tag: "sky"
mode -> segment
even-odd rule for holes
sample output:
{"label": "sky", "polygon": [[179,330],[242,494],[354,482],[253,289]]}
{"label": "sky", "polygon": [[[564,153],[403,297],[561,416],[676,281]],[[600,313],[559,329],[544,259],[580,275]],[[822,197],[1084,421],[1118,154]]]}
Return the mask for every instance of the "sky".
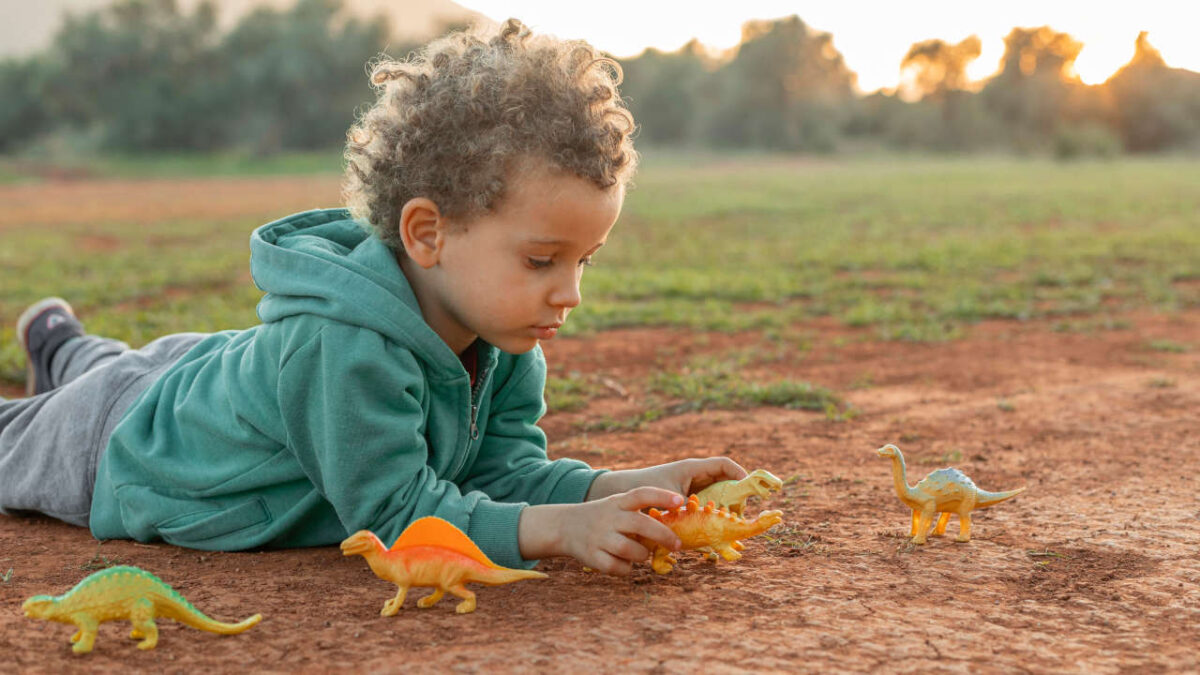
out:
{"label": "sky", "polygon": [[722,49],[737,45],[744,21],[799,15],[811,28],[832,33],[835,47],[842,53],[848,66],[858,74],[859,88],[864,92],[896,87],[900,80],[899,64],[913,42],[937,38],[954,44],[975,33],[982,41],[982,53],[967,72],[976,81],[995,73],[1003,53],[1003,39],[1012,28],[1048,25],[1085,43],[1075,67],[1084,83],[1100,84],[1131,58],[1138,31],[1149,31],[1149,40],[1169,65],[1200,72],[1200,40],[1196,36],[1200,6],[1195,0],[1137,0],[1118,12],[1108,9],[1116,3],[1072,0],[923,0],[919,2],[824,0],[817,2],[797,0],[607,0],[598,3],[566,2],[562,0],[455,0],[459,4],[497,21],[516,16],[537,32],[551,33],[561,38],[582,39],[618,57],[636,55],[649,46],[673,51],[694,37],[709,47]]}

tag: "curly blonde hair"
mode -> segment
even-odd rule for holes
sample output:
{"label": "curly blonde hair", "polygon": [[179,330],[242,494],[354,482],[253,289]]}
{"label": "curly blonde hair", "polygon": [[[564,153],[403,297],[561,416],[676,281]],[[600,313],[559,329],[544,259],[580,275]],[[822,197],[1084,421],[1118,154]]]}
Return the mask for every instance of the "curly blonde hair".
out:
{"label": "curly blonde hair", "polygon": [[639,158],[632,146],[633,118],[616,91],[623,75],[619,65],[582,41],[563,41],[544,36],[533,37],[523,23],[511,18],[488,41],[466,32],[452,33],[433,42],[406,62],[385,58],[373,64],[370,77],[379,99],[348,132],[343,198],[354,217],[371,225],[383,241],[398,253],[404,250],[397,231],[402,207],[409,199],[420,196],[431,199],[447,217],[464,221],[495,208],[505,196],[509,174],[529,159],[545,161],[552,168],[584,178],[602,189],[628,184]]}

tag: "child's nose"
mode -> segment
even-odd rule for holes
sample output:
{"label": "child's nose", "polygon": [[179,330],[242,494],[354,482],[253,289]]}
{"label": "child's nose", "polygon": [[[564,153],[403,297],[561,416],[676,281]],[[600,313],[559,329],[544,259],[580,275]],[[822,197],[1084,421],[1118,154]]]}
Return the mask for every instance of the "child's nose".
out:
{"label": "child's nose", "polygon": [[558,284],[553,291],[550,300],[551,305],[557,307],[573,308],[579,305],[581,301],[581,296],[578,278],[574,278],[564,283]]}

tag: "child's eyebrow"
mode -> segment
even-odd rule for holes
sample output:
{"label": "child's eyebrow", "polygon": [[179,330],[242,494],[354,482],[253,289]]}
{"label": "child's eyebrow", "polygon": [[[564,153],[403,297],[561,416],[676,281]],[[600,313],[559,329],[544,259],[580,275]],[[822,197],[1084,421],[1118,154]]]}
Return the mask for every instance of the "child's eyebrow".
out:
{"label": "child's eyebrow", "polygon": [[[564,239],[554,238],[548,238],[533,237],[525,239],[526,243],[539,245],[560,246],[569,245],[573,243],[573,242]],[[606,242],[601,241],[592,248],[597,249],[603,246]]]}

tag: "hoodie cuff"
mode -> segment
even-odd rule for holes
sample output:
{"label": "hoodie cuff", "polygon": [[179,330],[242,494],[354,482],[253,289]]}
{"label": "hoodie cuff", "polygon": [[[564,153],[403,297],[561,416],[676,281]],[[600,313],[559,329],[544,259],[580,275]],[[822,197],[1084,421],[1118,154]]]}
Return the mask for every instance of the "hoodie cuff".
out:
{"label": "hoodie cuff", "polygon": [[555,486],[550,495],[549,503],[567,504],[584,502],[587,494],[594,480],[603,473],[607,473],[608,469],[595,470],[580,462],[580,468],[569,472],[562,477]]}
{"label": "hoodie cuff", "polygon": [[518,538],[518,526],[521,513],[528,503],[512,503],[481,500],[476,505],[468,522],[467,534],[493,562],[500,566],[518,569],[532,569],[539,561],[523,559],[520,554]]}

